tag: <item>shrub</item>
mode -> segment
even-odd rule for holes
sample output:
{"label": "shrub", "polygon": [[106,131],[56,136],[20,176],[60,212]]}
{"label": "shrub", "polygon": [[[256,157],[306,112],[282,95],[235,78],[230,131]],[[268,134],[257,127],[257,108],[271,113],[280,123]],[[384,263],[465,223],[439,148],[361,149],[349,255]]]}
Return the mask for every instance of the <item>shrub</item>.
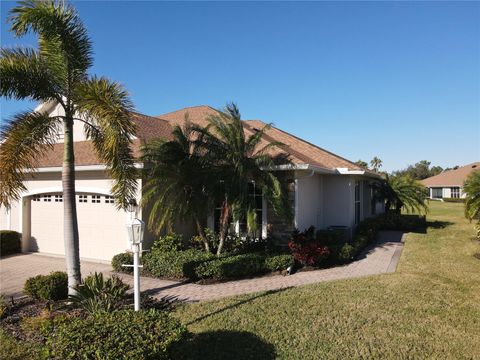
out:
{"label": "shrub", "polygon": [[169,316],[167,312],[151,309],[146,311],[121,310],[110,313],[102,313],[85,318],[75,318],[57,324],[47,338],[46,347],[49,359],[100,359],[104,360],[129,359],[168,359],[170,347],[187,336],[187,329],[175,319]]}
{"label": "shrub", "polygon": [[95,273],[85,278],[83,284],[75,287],[76,294],[69,296],[69,299],[76,305],[82,308],[92,315],[100,312],[111,312],[119,307],[119,305],[125,296],[129,286],[122,282],[120,278],[114,276],[105,279],[102,273],[96,273]]}
{"label": "shrub", "polygon": [[169,234],[162,236],[155,240],[150,250],[156,250],[165,252],[169,252],[182,250],[186,249],[183,243],[183,238],[181,234],[169,233]]}
{"label": "shrub", "polygon": [[118,272],[129,273],[133,273],[133,267],[125,267],[121,266],[124,264],[131,265],[133,264],[133,253],[129,252],[125,252],[116,255],[112,258],[111,265],[114,271]]}
{"label": "shrub", "polygon": [[271,271],[280,271],[285,270],[289,267],[293,265],[294,265],[294,259],[292,255],[288,254],[280,254],[278,255],[274,255],[268,256],[265,258],[264,265],[266,270]]}
{"label": "shrub", "polygon": [[0,320],[6,314],[8,306],[7,305],[5,297],[3,294],[0,294]]}
{"label": "shrub", "polygon": [[3,256],[15,253],[19,253],[21,250],[21,234],[15,231],[5,230],[0,230],[0,255]]}
{"label": "shrub", "polygon": [[181,251],[164,252],[158,249],[152,249],[151,251],[145,254],[142,258],[144,268],[142,269],[146,272],[156,277],[179,279],[195,279],[195,268],[198,264],[211,259],[214,258],[214,255],[200,250],[192,249]]}
{"label": "shrub", "polygon": [[24,292],[33,298],[41,300],[50,300],[54,301],[66,299],[68,295],[68,278],[66,272],[53,272],[48,275],[40,275],[27,279],[24,286]]}
{"label": "shrub", "polygon": [[353,246],[349,244],[344,244],[340,249],[338,252],[337,257],[338,261],[342,263],[350,261],[355,257],[357,249]]}
{"label": "shrub", "polygon": [[295,232],[292,237],[288,245],[290,249],[295,260],[299,261],[301,264],[306,265],[315,266],[320,264],[322,260],[326,259],[330,253],[329,249],[321,243],[321,240],[317,240],[314,235],[315,232],[314,227],[310,227],[310,228],[303,232]]}
{"label": "shrub", "polygon": [[195,272],[197,277],[203,279],[213,279],[217,280],[237,278],[257,274],[265,271],[265,256],[258,253],[251,253],[249,254],[245,254],[230,256],[220,257],[210,261],[203,262],[196,267]]}

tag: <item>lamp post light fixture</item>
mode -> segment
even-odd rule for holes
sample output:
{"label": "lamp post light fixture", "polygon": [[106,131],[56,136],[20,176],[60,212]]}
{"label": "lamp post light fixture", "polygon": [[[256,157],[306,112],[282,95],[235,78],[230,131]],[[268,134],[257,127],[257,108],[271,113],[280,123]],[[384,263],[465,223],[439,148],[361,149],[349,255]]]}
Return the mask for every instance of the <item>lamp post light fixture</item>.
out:
{"label": "lamp post light fixture", "polygon": [[[137,312],[140,308],[140,281],[139,268],[142,267],[139,263],[139,259],[140,247],[143,241],[145,227],[145,223],[141,220],[137,218],[133,218],[127,225],[127,232],[130,243],[132,248],[133,254],[134,285],[134,308]],[[136,210],[136,205],[135,207],[132,212]]]}

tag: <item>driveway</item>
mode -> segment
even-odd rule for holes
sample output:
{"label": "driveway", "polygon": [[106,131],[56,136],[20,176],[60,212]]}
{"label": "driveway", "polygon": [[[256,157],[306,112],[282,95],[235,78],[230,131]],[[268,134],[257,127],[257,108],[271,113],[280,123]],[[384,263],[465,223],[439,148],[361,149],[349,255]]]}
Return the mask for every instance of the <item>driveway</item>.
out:
{"label": "driveway", "polygon": [[[394,231],[385,231],[380,233],[377,242],[371,246],[355,261],[347,265],[333,268],[301,272],[289,276],[275,275],[208,285],[200,285],[193,283],[163,280],[145,277],[141,277],[141,289],[158,298],[167,297],[174,297],[182,301],[202,301],[237,295],[285,288],[320,282],[360,277],[385,273],[394,272],[398,263],[403,245],[403,233]],[[0,293],[8,297],[21,297],[23,285],[28,278],[40,274],[47,274],[52,271],[65,271],[65,261],[63,257],[48,256],[36,253],[29,253],[1,258],[0,263]],[[81,269],[83,276],[87,275],[92,272],[102,272],[107,275],[112,275],[111,266],[107,264],[81,261]],[[126,282],[133,286],[133,279],[131,275],[117,274]]]}

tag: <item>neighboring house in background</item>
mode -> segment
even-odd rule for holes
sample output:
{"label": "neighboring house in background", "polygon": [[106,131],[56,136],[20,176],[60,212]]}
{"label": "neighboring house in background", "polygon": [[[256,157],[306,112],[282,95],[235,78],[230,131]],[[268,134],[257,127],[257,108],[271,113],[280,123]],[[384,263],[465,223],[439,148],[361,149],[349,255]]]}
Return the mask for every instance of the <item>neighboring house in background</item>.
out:
{"label": "neighboring house in background", "polygon": [[463,183],[471,172],[480,170],[480,162],[476,162],[471,164],[460,167],[456,169],[443,172],[435,176],[420,181],[429,189],[429,199],[436,199],[440,200],[446,198],[465,198],[466,195],[463,191]]}
{"label": "neighboring house in background", "polygon": [[[352,162],[272,126],[263,137],[263,143],[278,141],[285,144],[281,151],[289,153],[291,164],[276,167],[281,178],[287,183],[294,217],[293,223],[286,223],[275,215],[258,190],[252,189],[252,196],[257,196],[261,236],[266,237],[268,233],[274,237],[285,238],[295,229],[303,230],[313,225],[318,229],[339,226],[351,231],[361,220],[384,212],[384,204],[374,199],[370,183],[380,180],[381,176],[362,168]],[[113,255],[125,251],[128,245],[125,227],[128,215],[125,211],[116,209],[110,191],[112,181],[109,177],[105,166],[96,156],[90,141],[86,140],[81,122],[75,121],[74,128],[77,206],[80,242],[80,255],[82,259],[110,260]],[[24,180],[27,191],[23,193],[20,200],[13,203],[10,209],[0,208],[0,229],[14,230],[22,233],[22,250],[64,255],[62,190],[61,173],[63,150],[63,139],[59,138],[53,149],[38,159],[37,175]],[[206,126],[209,116],[219,113],[209,106],[196,106],[153,117],[132,112],[132,120],[137,124],[137,133],[132,145],[136,158],[141,154],[141,145],[150,139],[161,138],[169,139],[174,125],[183,125],[187,113],[191,122]],[[246,120],[244,124],[245,132],[250,134],[265,126],[263,122],[256,120]],[[37,110],[44,110],[54,113],[60,112],[61,108],[54,103],[41,105]],[[213,208],[211,215],[205,219],[205,225],[212,228],[216,226]],[[145,221],[148,216],[148,209],[139,209],[137,216]],[[141,198],[143,180],[138,178],[137,203]],[[175,230],[190,235],[191,228],[184,226]],[[154,236],[147,232],[146,237],[147,248]],[[233,227],[241,233],[245,225],[238,223]],[[144,168],[139,160],[136,167]]]}

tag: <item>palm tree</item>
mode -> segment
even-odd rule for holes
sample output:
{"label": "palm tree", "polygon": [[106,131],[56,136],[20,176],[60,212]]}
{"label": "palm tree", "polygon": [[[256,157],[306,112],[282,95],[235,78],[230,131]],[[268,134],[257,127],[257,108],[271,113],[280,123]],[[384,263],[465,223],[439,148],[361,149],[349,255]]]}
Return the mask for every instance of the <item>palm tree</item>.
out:
{"label": "palm tree", "polygon": [[277,214],[287,219],[291,217],[291,210],[283,186],[274,172],[269,170],[279,162],[285,162],[287,158],[285,154],[274,156],[270,155],[272,148],[283,145],[277,142],[262,143],[262,137],[272,125],[267,125],[256,131],[251,136],[246,136],[239,111],[235,104],[228,104],[225,110],[209,118],[209,124],[203,133],[206,148],[208,152],[206,155],[215,166],[217,179],[222,179],[216,182],[217,201],[221,202],[219,238],[219,244],[216,255],[220,255],[223,249],[231,217],[235,220],[242,218],[247,219],[247,226],[249,231],[255,230],[256,218],[255,207],[255,200],[251,193],[252,184],[254,183],[256,188],[261,189],[264,198],[270,203]]}
{"label": "palm tree", "polygon": [[370,162],[371,167],[373,171],[378,172],[379,170],[382,166],[382,160],[379,158],[375,156]]}
{"label": "palm tree", "polygon": [[17,114],[1,129],[0,188],[0,204],[9,207],[12,200],[18,200],[25,189],[23,181],[27,169],[34,169],[39,154],[43,154],[52,147],[59,135],[63,132],[64,146],[62,178],[64,213],[64,237],[69,293],[73,293],[81,278],[77,216],[75,198],[75,185],[73,127],[74,120],[84,122],[87,137],[91,139],[96,153],[107,164],[110,174],[115,181],[112,190],[119,207],[124,207],[129,199],[134,196],[136,188],[136,176],[130,143],[135,130],[129,114],[133,107],[126,92],[122,86],[105,78],[89,76],[87,72],[92,64],[92,46],[86,30],[74,8],[62,1],[43,1],[27,0],[12,9],[10,13],[11,31],[19,37],[31,32],[38,35],[39,49],[21,48],[2,48],[0,55],[0,95],[18,100],[28,99],[46,103],[56,102],[63,110],[63,115],[49,114],[45,111],[28,111]]}
{"label": "palm tree", "polygon": [[477,219],[477,236],[480,236],[480,171],[474,171],[469,175],[465,181],[464,185],[463,190],[466,194],[465,205],[465,215],[467,219],[472,220]]}
{"label": "palm tree", "polygon": [[393,210],[396,213],[401,213],[402,208],[409,212],[414,212],[425,213],[429,210],[426,201],[428,196],[426,188],[421,184],[408,176],[389,176],[387,175],[385,180],[372,184],[377,199],[385,202],[386,211],[389,212]]}
{"label": "palm tree", "polygon": [[157,234],[162,230],[166,228],[170,229],[176,220],[186,221],[193,220],[199,234],[203,240],[206,252],[210,252],[210,247],[204,231],[203,218],[213,207],[213,197],[210,184],[213,184],[212,169],[205,156],[205,150],[196,126],[191,124],[187,118],[184,127],[176,126],[172,133],[173,137],[172,141],[155,140],[146,145],[143,149],[144,153],[143,159],[148,166],[146,172],[147,181],[144,186],[142,201],[143,205],[151,207],[148,223],[149,228]]}

